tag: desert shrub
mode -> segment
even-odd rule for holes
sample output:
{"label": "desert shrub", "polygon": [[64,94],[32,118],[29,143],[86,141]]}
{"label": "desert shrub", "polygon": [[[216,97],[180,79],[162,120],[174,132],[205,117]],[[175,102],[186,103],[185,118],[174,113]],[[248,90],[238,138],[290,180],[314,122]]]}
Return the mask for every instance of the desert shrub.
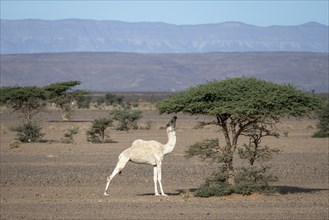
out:
{"label": "desert shrub", "polygon": [[105,141],[105,131],[108,127],[112,126],[112,119],[108,118],[99,118],[101,119],[96,119],[93,121],[91,129],[86,132],[87,137],[87,141],[91,142],[92,143],[104,143]]}
{"label": "desert shrub", "polygon": [[110,93],[106,93],[105,96],[105,101],[106,105],[122,105],[124,98],[125,97],[117,95]]}
{"label": "desert shrub", "polygon": [[74,141],[74,137],[78,132],[79,128],[77,127],[71,127],[73,128],[69,128],[64,134],[64,138],[63,136],[62,141],[64,143],[71,144],[75,143]]}
{"label": "desert shrub", "polygon": [[234,193],[233,186],[227,183],[227,178],[228,180],[229,175],[227,171],[224,167],[220,167],[218,171],[214,172],[211,176],[207,178],[204,184],[195,192],[195,196],[200,197],[222,196],[229,195],[233,193]]}
{"label": "desert shrub", "polygon": [[320,130],[316,132],[315,132],[312,137],[317,138],[324,138],[329,137],[329,132],[324,130]]}
{"label": "desert shrub", "polygon": [[89,109],[92,98],[91,96],[81,95],[79,96],[77,96],[76,101],[77,101],[77,105],[79,109],[83,108],[84,109]]}
{"label": "desert shrub", "polygon": [[255,192],[272,194],[276,192],[276,188],[270,185],[271,182],[277,181],[277,178],[273,176],[268,174],[269,167],[259,167],[251,166],[247,168],[242,168],[236,175],[236,184],[234,185],[228,184],[227,181],[229,174],[222,168],[216,172],[206,179],[205,183],[195,192],[195,196],[200,197],[223,196],[229,195],[234,193],[236,194],[249,195]]}
{"label": "desert shrub", "polygon": [[313,137],[320,138],[329,137],[329,101],[324,107],[319,110],[318,113],[319,122],[317,125],[317,127],[319,130],[313,134]]}
{"label": "desert shrub", "polygon": [[133,109],[134,108],[138,108],[139,107],[139,103],[137,102],[136,102],[132,104]]}
{"label": "desert shrub", "polygon": [[269,167],[265,166],[251,166],[249,167],[244,167],[237,175],[237,183],[235,187],[234,188],[234,192],[238,194],[248,195],[254,192],[267,193],[271,193],[276,192],[276,189],[272,186],[269,183],[277,181],[277,177],[276,177],[272,175],[268,172]]}
{"label": "desert shrub", "polygon": [[12,130],[16,132],[17,140],[18,140],[24,143],[29,142],[35,142],[40,141],[45,134],[41,132],[42,128],[41,127],[38,123],[32,121],[28,121],[12,129]]}
{"label": "desert shrub", "polygon": [[96,104],[99,105],[103,105],[101,104],[105,103],[105,97],[98,97],[96,100]]}
{"label": "desert shrub", "polygon": [[122,110],[114,110],[110,112],[110,117],[114,120],[118,122],[118,123],[116,127],[117,130],[123,130],[128,132],[131,129],[137,129],[138,127],[137,123],[142,117],[142,112],[140,111],[128,109],[124,109]]}
{"label": "desert shrub", "polygon": [[217,183],[219,184],[208,186],[204,185],[199,188],[196,192],[195,196],[199,197],[203,197],[220,196],[224,196],[232,194],[234,192],[231,185],[230,185],[226,183]]}
{"label": "desert shrub", "polygon": [[190,190],[191,189],[185,188],[180,192],[180,196],[186,201],[193,196],[193,195]]}
{"label": "desert shrub", "polygon": [[230,175],[228,172],[226,161],[230,159],[230,155],[225,150],[225,146],[220,146],[218,139],[208,139],[191,145],[185,152],[185,156],[188,158],[195,156],[197,156],[203,160],[213,163],[214,162],[221,163],[222,167],[217,172],[213,173],[197,191],[196,196],[204,197],[215,196],[222,196],[234,193],[239,194],[248,195],[254,192],[266,193],[275,192],[274,188],[270,186],[271,182],[276,181],[276,177],[272,176],[266,172],[270,168],[261,164],[270,160],[274,154],[280,151],[277,149],[261,145],[261,139],[267,136],[271,136],[278,137],[275,127],[270,121],[264,121],[261,123],[251,125],[241,134],[250,138],[249,141],[238,148],[238,154],[240,158],[248,162],[249,166],[243,168],[237,172],[234,173],[235,179],[235,184],[229,184]]}
{"label": "desert shrub", "polygon": [[203,160],[206,160],[212,162],[223,162],[225,159],[225,155],[223,149],[223,147],[219,146],[219,140],[220,139],[217,138],[213,139],[206,139],[202,141],[198,142],[195,143],[188,148],[185,152],[185,156],[186,158],[190,158],[194,156],[197,156]]}

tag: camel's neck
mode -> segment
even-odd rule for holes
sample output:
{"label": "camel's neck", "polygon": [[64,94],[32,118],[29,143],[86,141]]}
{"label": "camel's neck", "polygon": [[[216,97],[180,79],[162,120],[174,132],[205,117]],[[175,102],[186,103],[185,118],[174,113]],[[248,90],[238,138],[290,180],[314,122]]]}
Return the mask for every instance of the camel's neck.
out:
{"label": "camel's neck", "polygon": [[164,155],[165,155],[173,151],[174,148],[176,143],[176,134],[175,130],[171,130],[167,132],[168,136],[168,140],[167,144],[164,145]]}

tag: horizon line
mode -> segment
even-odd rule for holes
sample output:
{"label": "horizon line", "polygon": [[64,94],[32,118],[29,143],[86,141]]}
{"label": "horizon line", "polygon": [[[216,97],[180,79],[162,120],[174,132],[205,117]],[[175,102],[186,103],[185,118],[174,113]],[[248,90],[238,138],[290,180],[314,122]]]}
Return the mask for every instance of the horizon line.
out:
{"label": "horizon line", "polygon": [[252,26],[259,27],[263,27],[282,26],[286,27],[293,26],[297,26],[311,24],[327,26],[329,26],[329,24],[324,24],[317,21],[313,21],[311,20],[303,23],[291,25],[274,24],[265,26],[255,25],[256,24],[246,23],[241,21],[237,21],[231,20],[219,22],[204,23],[186,24],[177,24],[160,21],[127,21],[111,19],[102,19],[82,18],[70,18],[52,19],[32,18],[12,19],[0,18],[0,21],[23,21],[27,20],[36,21],[51,21],[49,22],[60,21],[79,20],[86,21],[107,22],[118,22],[135,24],[138,23],[160,23],[168,25],[181,26],[187,26],[208,25],[213,25],[229,23],[235,24],[233,23],[239,24]]}

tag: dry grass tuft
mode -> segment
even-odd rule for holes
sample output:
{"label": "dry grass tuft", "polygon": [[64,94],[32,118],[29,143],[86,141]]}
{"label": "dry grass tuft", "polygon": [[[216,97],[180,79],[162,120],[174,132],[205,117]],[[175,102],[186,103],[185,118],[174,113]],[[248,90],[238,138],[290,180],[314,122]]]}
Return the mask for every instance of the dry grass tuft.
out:
{"label": "dry grass tuft", "polygon": [[22,142],[18,140],[14,140],[12,141],[11,141],[9,145],[10,149],[13,149],[20,148],[22,144]]}

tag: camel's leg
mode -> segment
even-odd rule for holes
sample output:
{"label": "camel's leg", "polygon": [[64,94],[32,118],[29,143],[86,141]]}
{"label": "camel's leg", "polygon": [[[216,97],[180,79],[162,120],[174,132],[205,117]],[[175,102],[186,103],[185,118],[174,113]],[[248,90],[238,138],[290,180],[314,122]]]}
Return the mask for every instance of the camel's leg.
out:
{"label": "camel's leg", "polygon": [[164,192],[162,185],[162,174],[161,170],[162,166],[161,160],[157,165],[157,170],[158,172],[157,177],[160,189],[161,195],[163,196],[167,196]]}
{"label": "camel's leg", "polygon": [[153,175],[154,184],[154,188],[155,194],[156,196],[160,195],[158,192],[157,186],[158,176],[158,170],[157,166],[153,166],[154,176]]}
{"label": "camel's leg", "polygon": [[105,196],[109,196],[109,194],[107,192],[109,185],[111,181],[114,177],[117,174],[123,169],[129,160],[129,159],[124,156],[123,156],[121,157],[120,157],[118,162],[115,168],[112,173],[108,178],[107,176],[107,181],[104,194]]}

